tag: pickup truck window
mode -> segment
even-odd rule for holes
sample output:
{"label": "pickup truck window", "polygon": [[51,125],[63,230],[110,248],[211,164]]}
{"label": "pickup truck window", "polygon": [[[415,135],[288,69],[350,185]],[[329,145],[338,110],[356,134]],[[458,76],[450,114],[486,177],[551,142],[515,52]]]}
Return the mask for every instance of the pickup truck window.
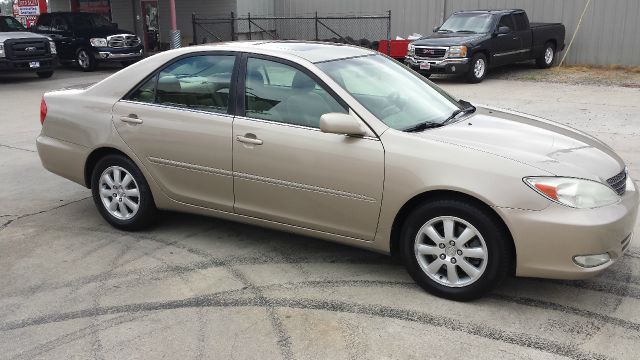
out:
{"label": "pickup truck window", "polygon": [[512,16],[509,14],[505,15],[503,15],[500,20],[498,27],[502,27],[504,26],[509,27],[512,31],[515,30],[515,27]]}
{"label": "pickup truck window", "polygon": [[529,24],[525,14],[523,13],[516,13],[513,15],[515,22],[515,30],[518,31],[523,31],[528,29],[529,28]]}
{"label": "pickup truck window", "polygon": [[395,129],[402,130],[422,123],[439,124],[446,120],[454,111],[462,108],[450,95],[434,86],[422,77],[411,72],[397,62],[378,55],[369,56],[336,60],[317,64],[318,67],[326,73],[365,107],[370,112],[387,125]]}
{"label": "pickup truck window", "polygon": [[98,14],[88,13],[77,13],[68,17],[72,24],[73,28],[81,29],[92,28],[109,27],[109,28],[113,27],[111,23],[106,19],[102,16]]}
{"label": "pickup truck window", "polygon": [[438,31],[439,32],[447,32],[445,33],[454,32],[486,33],[490,30],[493,18],[493,15],[486,13],[461,13],[459,14],[455,14],[448,18]]}
{"label": "pickup truck window", "polygon": [[0,26],[0,31],[6,32],[17,31],[26,31],[26,30],[22,24],[12,17],[0,17],[1,21]]}

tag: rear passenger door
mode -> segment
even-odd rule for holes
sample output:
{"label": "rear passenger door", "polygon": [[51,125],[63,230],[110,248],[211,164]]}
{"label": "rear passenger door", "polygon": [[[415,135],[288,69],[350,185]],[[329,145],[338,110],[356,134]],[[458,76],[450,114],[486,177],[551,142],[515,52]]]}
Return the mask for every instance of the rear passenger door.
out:
{"label": "rear passenger door", "polygon": [[148,78],[113,107],[113,120],[119,134],[151,173],[158,184],[170,198],[185,203],[233,213],[232,142],[233,102],[229,95],[233,93],[234,84],[232,80],[237,72],[236,54],[216,52],[197,54],[179,58]]}

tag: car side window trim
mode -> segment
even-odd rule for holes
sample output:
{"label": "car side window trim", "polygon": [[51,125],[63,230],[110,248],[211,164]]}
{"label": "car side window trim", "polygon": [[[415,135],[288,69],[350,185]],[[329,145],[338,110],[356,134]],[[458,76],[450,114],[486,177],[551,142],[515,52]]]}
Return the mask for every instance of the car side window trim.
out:
{"label": "car side window trim", "polygon": [[[144,103],[133,100],[129,98],[150,80],[155,77],[154,92],[154,103],[145,103],[145,105],[189,111],[210,114],[235,116],[237,108],[235,99],[236,93],[237,79],[240,68],[241,57],[241,53],[232,51],[202,51],[185,54],[170,60],[145,77],[123,96],[119,101],[125,101],[131,103]],[[227,113],[221,113],[196,109],[191,109],[187,107],[180,107],[157,103],[157,89],[159,78],[159,74],[167,68],[175,63],[184,59],[198,56],[234,56],[235,58],[230,83],[229,94],[230,98]]]}
{"label": "car side window trim", "polygon": [[[235,95],[236,103],[236,115],[248,119],[253,119],[265,121],[271,123],[279,123],[279,122],[262,119],[257,119],[246,115],[245,92],[245,84],[246,80],[248,59],[251,58],[270,61],[291,67],[299,71],[308,76],[313,80],[337,102],[341,106],[347,111],[353,111],[344,100],[337,95],[328,85],[317,76],[301,65],[291,61],[277,57],[262,54],[246,53],[242,54],[240,71],[236,80],[236,91]],[[316,128],[298,125],[303,128],[316,129]]]}

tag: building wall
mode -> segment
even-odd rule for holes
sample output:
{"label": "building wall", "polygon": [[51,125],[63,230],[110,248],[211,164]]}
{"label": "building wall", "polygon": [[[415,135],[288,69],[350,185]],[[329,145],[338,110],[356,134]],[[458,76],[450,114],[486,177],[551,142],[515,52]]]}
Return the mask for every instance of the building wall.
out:
{"label": "building wall", "polygon": [[[429,34],[432,28],[441,24],[443,18],[458,10],[513,8],[524,8],[533,22],[563,22],[567,29],[566,43],[568,44],[575,30],[587,0],[349,0],[275,0],[276,16],[293,16],[318,12],[325,15],[346,14],[381,14],[390,9],[392,13],[391,35],[405,37],[412,33]],[[597,64],[602,65],[619,64],[633,66],[640,66],[640,0],[591,0],[573,45],[565,61],[570,64]]]}

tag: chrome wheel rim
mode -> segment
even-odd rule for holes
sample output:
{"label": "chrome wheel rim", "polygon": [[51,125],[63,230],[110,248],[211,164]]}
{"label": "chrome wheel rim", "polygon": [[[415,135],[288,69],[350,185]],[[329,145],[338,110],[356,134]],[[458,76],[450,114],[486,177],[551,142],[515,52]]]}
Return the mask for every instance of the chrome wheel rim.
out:
{"label": "chrome wheel rim", "polygon": [[551,64],[551,63],[553,60],[554,53],[552,48],[550,47],[549,47],[545,50],[545,54],[544,56],[546,64]]}
{"label": "chrome wheel rim", "polygon": [[484,273],[488,259],[488,251],[483,237],[475,227],[463,219],[451,216],[441,216],[430,220],[421,227],[415,238],[414,252],[419,265],[424,273],[431,279],[440,284],[449,287],[464,287],[476,282]]}
{"label": "chrome wheel rim", "polygon": [[137,183],[131,174],[123,168],[118,166],[111,166],[104,170],[100,177],[99,184],[99,192],[102,203],[107,211],[114,217],[120,220],[127,220],[133,218],[136,214],[139,208],[141,199],[139,189]]}
{"label": "chrome wheel rim", "polygon": [[87,68],[89,65],[90,60],[88,54],[83,50],[81,50],[78,54],[78,64],[83,68]]}
{"label": "chrome wheel rim", "polygon": [[485,61],[482,59],[478,59],[474,65],[474,74],[476,78],[480,78],[484,75],[485,69]]}

